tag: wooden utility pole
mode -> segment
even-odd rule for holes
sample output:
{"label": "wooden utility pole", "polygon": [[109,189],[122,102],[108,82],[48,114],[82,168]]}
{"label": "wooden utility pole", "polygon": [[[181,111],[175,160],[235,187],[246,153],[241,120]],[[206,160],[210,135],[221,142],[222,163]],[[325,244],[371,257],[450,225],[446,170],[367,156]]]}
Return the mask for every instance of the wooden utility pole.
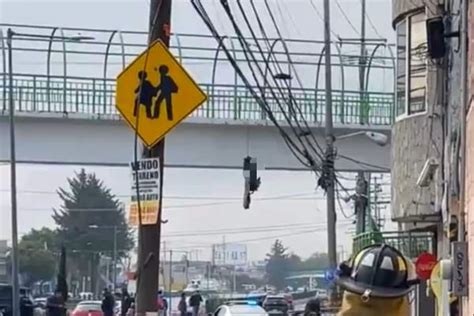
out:
{"label": "wooden utility pole", "polygon": [[[162,198],[163,194],[164,162],[164,156],[165,142],[163,138],[157,145],[150,149],[145,149],[142,155],[146,158],[159,158],[160,162],[160,199],[158,209],[158,222],[154,225],[139,226],[138,272],[136,307],[137,316],[145,316],[147,312],[157,312],[157,306],[156,301],[159,283],[160,246]],[[166,46],[169,46],[170,38],[170,30],[171,10],[172,0],[150,0],[149,35],[149,45],[160,38]],[[155,62],[151,60],[148,62]]]}

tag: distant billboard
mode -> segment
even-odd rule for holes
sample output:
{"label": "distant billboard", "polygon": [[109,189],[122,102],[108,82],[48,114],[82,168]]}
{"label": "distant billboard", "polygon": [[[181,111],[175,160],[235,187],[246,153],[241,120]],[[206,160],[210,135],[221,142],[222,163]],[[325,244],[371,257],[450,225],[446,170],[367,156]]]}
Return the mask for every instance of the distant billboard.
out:
{"label": "distant billboard", "polygon": [[248,261],[247,246],[243,244],[227,243],[229,244],[217,244],[213,246],[213,257],[215,265],[246,265]]}

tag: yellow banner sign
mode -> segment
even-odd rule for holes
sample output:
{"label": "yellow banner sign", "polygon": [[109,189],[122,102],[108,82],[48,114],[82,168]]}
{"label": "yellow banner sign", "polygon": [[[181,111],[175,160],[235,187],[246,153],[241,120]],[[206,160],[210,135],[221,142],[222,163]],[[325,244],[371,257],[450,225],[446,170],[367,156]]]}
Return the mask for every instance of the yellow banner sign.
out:
{"label": "yellow banner sign", "polygon": [[153,225],[157,223],[159,216],[159,207],[161,191],[161,175],[160,162],[159,158],[149,158],[147,159],[140,159],[142,160],[130,164],[132,173],[131,198],[129,217],[130,224],[137,226],[140,224],[139,217],[139,213],[141,213],[141,225]]}

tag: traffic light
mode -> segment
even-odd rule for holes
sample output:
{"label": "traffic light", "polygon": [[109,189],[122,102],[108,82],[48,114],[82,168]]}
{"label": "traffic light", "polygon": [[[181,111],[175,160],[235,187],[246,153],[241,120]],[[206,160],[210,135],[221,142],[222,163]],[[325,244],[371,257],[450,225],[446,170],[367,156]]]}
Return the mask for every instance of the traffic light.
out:
{"label": "traffic light", "polygon": [[257,161],[255,157],[248,156],[244,158],[243,169],[243,174],[245,182],[244,185],[244,199],[243,203],[244,209],[249,209],[251,200],[250,195],[257,191],[261,183],[261,179],[257,175]]}

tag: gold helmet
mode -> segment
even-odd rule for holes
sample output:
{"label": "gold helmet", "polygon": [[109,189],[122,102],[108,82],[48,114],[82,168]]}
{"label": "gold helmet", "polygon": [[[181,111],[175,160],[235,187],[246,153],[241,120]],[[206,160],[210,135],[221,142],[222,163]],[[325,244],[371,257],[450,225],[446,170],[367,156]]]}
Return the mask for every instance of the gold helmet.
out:
{"label": "gold helmet", "polygon": [[343,262],[340,266],[340,272],[336,281],[339,286],[348,291],[360,295],[367,300],[371,297],[388,298],[393,298],[402,297],[408,294],[419,281],[416,276],[414,266],[411,261],[407,259],[395,248],[385,244],[375,244],[362,249],[360,252],[347,262]]}

